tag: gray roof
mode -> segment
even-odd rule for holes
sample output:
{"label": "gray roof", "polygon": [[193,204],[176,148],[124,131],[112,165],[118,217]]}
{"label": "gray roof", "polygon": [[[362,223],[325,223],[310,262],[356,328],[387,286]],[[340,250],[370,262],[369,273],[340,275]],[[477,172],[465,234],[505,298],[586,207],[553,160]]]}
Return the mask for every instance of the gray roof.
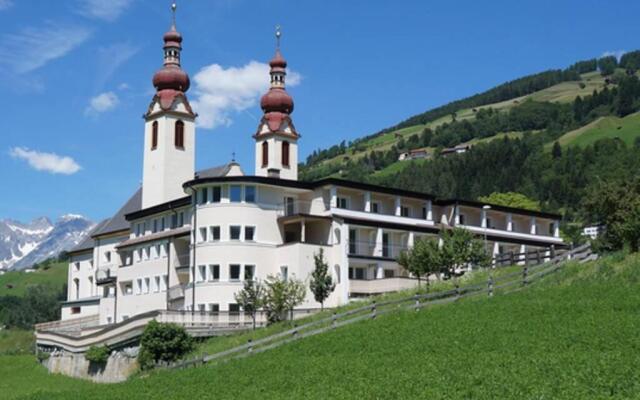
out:
{"label": "gray roof", "polygon": [[98,230],[92,233],[92,237],[93,237],[110,233],[130,229],[130,224],[125,218],[126,214],[132,213],[140,210],[142,202],[142,188],[139,188],[129,200],[120,208],[116,214],[112,217]]}
{"label": "gray roof", "polygon": [[110,219],[104,219],[97,224],[90,230],[85,238],[77,245],[68,251],[71,253],[79,252],[92,249],[95,245],[95,241],[92,237],[96,231],[100,230]]}
{"label": "gray roof", "polygon": [[239,165],[235,161],[231,161],[233,162],[214,167],[195,172],[195,179],[202,178],[221,177],[226,175],[230,169],[234,165]]}

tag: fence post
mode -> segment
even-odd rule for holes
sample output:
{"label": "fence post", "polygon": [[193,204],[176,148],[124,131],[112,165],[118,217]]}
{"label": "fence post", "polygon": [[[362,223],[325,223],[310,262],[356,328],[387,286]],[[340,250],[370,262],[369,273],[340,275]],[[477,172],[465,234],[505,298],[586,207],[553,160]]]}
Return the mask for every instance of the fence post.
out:
{"label": "fence post", "polygon": [[419,295],[416,294],[415,297],[415,310],[416,312],[419,311],[420,306]]}
{"label": "fence post", "polygon": [[554,259],[556,254],[555,253],[555,245],[551,245],[550,250],[550,259],[552,260]]}
{"label": "fence post", "polygon": [[541,264],[541,259],[540,250],[538,249],[536,250],[537,260],[537,264]]}
{"label": "fence post", "polygon": [[488,296],[491,297],[493,296],[493,280],[491,275],[489,275],[488,280]]}
{"label": "fence post", "polygon": [[515,263],[514,257],[514,253],[512,250],[510,253],[510,265],[514,265]]}
{"label": "fence post", "polygon": [[455,283],[455,287],[456,297],[459,298],[460,296],[460,289],[459,284],[456,278]]}
{"label": "fence post", "polygon": [[372,319],[376,318],[377,308],[376,309],[376,304],[375,299],[372,303],[372,309],[371,307],[372,313],[371,317]]}
{"label": "fence post", "polygon": [[528,282],[528,267],[526,263],[523,268],[523,285],[525,285],[526,286]]}
{"label": "fence post", "polygon": [[334,328],[336,327],[337,313],[334,311],[332,316],[331,327]]}
{"label": "fence post", "polygon": [[296,338],[298,334],[297,325],[296,323],[293,324],[294,330],[292,334],[293,337]]}
{"label": "fence post", "polygon": [[250,354],[253,350],[252,339],[248,339],[248,343],[249,347],[248,346],[248,351]]}

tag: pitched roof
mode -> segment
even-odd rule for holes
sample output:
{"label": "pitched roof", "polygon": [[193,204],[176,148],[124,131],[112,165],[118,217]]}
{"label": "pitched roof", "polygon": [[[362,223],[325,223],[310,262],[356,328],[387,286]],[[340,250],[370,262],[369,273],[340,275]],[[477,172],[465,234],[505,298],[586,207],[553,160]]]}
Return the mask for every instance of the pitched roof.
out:
{"label": "pitched roof", "polygon": [[238,163],[233,162],[225,164],[195,172],[195,179],[204,178],[219,177],[224,176],[228,173],[231,166]]}
{"label": "pitched roof", "polygon": [[131,224],[125,219],[125,215],[140,210],[142,202],[142,188],[139,188],[129,200],[120,208],[116,214],[112,217],[98,230],[94,232],[91,236],[94,237],[110,233],[129,229]]}
{"label": "pitched roof", "polygon": [[92,236],[96,232],[102,228],[110,219],[104,219],[94,226],[89,232],[85,238],[81,242],[71,249],[70,248],[69,253],[74,253],[92,249],[95,245],[95,241]]}

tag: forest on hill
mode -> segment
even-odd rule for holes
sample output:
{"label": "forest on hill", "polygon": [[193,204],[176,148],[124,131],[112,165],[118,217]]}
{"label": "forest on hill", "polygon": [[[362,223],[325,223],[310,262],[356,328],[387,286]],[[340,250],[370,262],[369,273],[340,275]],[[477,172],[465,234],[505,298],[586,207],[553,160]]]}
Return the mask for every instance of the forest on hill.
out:
{"label": "forest on hill", "polygon": [[[640,132],[634,133],[635,141],[629,144],[609,133],[608,139],[597,140],[586,146],[560,146],[559,139],[564,135],[604,117],[625,117],[640,111],[640,51],[634,51],[623,55],[619,61],[613,56],[579,62],[562,71],[548,71],[506,83],[488,91],[444,106],[410,118],[387,131],[427,122],[450,113],[452,119],[433,128],[428,125],[411,135],[399,137],[388,150],[365,150],[362,138],[349,144],[343,143],[328,150],[314,152],[301,167],[302,179],[313,180],[329,176],[427,192],[445,198],[475,199],[497,192],[518,192],[538,201],[544,210],[561,212],[566,220],[588,221],[582,199],[602,181],[625,182],[640,172]],[[473,110],[474,118],[456,119],[456,111],[463,107],[474,107],[532,93],[563,81],[580,79],[581,75],[595,71],[604,78],[602,88],[584,96],[575,96],[572,101],[554,102],[525,98],[504,109],[489,107]],[[400,153],[416,148],[432,149],[432,159],[407,162],[398,162]],[[442,148],[476,141],[469,152],[451,157],[439,156]],[[322,161],[344,153],[342,163],[331,163]],[[502,139],[486,140],[508,132],[520,133],[515,138],[505,135]],[[400,166],[394,173],[382,174],[377,173],[391,166]]]}

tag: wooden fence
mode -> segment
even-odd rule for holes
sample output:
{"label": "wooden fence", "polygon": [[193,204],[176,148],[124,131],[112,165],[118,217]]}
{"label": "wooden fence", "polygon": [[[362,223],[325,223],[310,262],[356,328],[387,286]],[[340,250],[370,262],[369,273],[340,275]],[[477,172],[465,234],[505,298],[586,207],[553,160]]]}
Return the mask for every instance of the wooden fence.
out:
{"label": "wooden fence", "polygon": [[453,302],[463,298],[482,295],[493,296],[499,291],[508,292],[522,288],[562,268],[564,261],[573,260],[583,262],[598,258],[591,250],[590,245],[587,244],[555,256],[545,263],[540,263],[536,265],[524,264],[521,271],[495,277],[490,274],[486,282],[461,287],[457,286],[453,289],[447,291],[416,295],[399,299],[370,304],[341,313],[306,323],[278,333],[254,341],[250,340],[245,344],[213,354],[206,354],[187,360],[182,360],[172,364],[162,363],[157,366],[160,368],[186,368],[213,362],[223,362],[233,359],[240,358],[272,349],[297,340],[322,333],[367,319],[373,319],[380,315],[401,310],[413,310],[418,311],[425,307]]}

